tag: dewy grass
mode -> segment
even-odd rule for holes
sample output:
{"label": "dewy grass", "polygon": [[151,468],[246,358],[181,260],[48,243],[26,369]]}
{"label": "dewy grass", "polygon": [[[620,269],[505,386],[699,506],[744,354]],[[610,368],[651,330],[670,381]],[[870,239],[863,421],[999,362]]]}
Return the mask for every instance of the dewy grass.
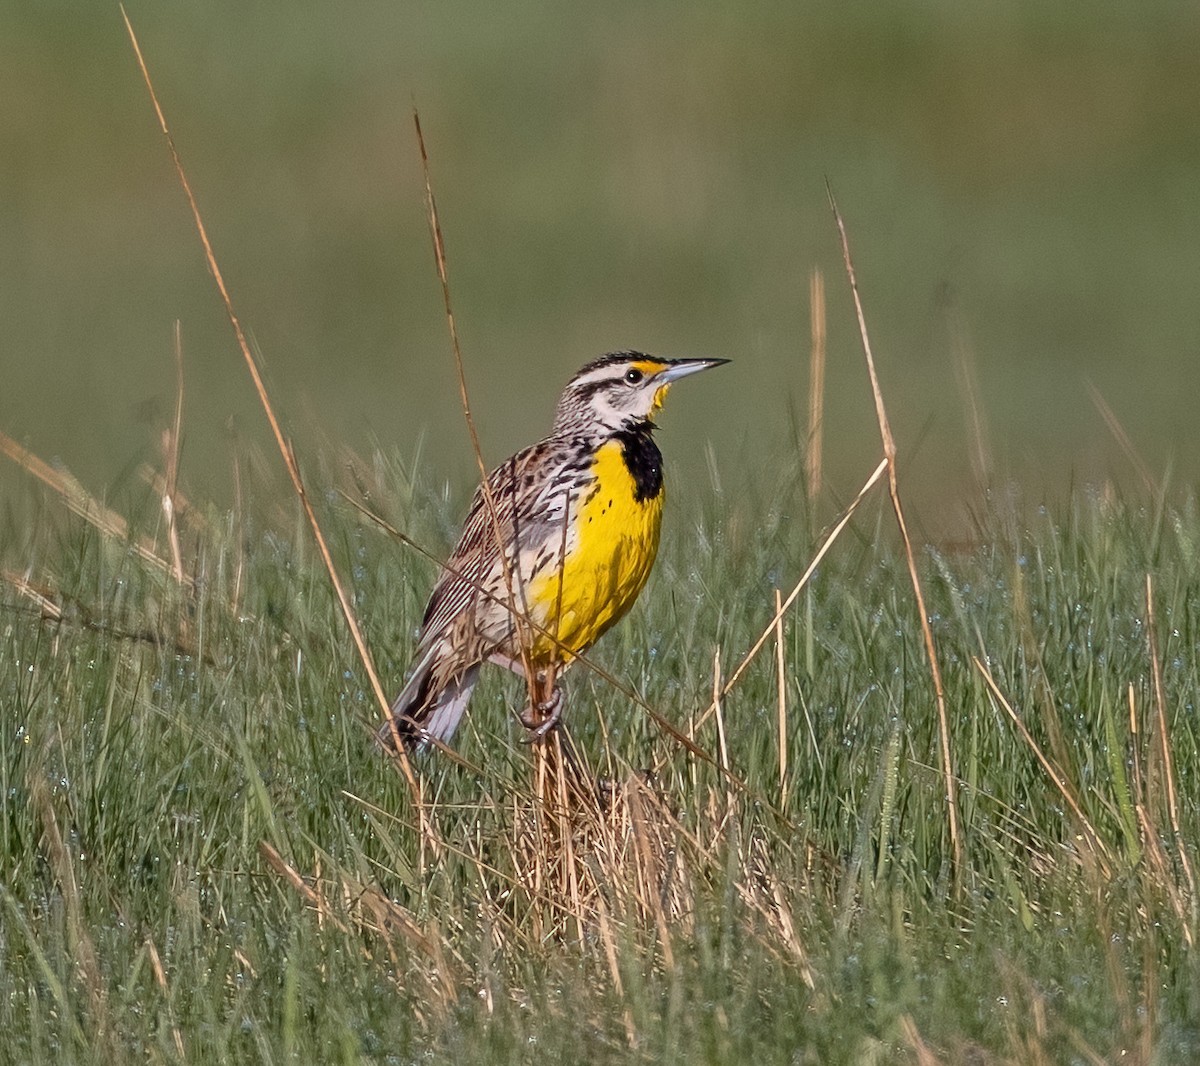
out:
{"label": "dewy grass", "polygon": [[[964,856],[961,889],[954,889],[933,695],[903,556],[890,546],[880,499],[864,506],[822,566],[783,628],[787,793],[780,805],[778,657],[761,655],[721,702],[726,751],[744,790],[664,736],[638,707],[582,667],[568,675],[570,742],[602,798],[538,787],[510,711],[524,695],[509,678],[488,678],[460,740],[474,773],[435,754],[415,765],[445,848],[424,846],[407,785],[370,739],[376,710],[328,583],[296,524],[247,513],[189,536],[194,596],[142,559],[49,507],[35,533],[1,539],[0,569],[25,574],[62,613],[56,620],[9,582],[0,587],[0,871],[0,1012],[11,1062],[247,1061],[409,1062],[426,1055],[453,1061],[665,1061],[864,1062],[1193,1061],[1200,1047],[1189,864],[1197,838],[1200,577],[1192,551],[1200,526],[1193,503],[1152,507],[1082,494],[1055,512],[997,520],[971,552],[920,556],[958,761]],[[677,509],[659,568],[637,609],[598,646],[594,657],[708,753],[719,752],[716,718],[698,723],[711,695],[713,652],[734,664],[772,619],[776,587],[793,584],[816,549],[799,476],[794,497]],[[322,519],[378,663],[396,684],[431,576],[429,565],[330,494]],[[373,501],[426,541],[454,516],[421,504],[423,473],[377,458]],[[131,538],[154,526],[157,500],[130,516]],[[1145,596],[1152,574],[1158,695]],[[235,611],[230,594],[240,553],[244,588]],[[1047,763],[1021,734],[994,690],[999,690]],[[1163,773],[1166,750],[1177,790],[1173,809]]]}

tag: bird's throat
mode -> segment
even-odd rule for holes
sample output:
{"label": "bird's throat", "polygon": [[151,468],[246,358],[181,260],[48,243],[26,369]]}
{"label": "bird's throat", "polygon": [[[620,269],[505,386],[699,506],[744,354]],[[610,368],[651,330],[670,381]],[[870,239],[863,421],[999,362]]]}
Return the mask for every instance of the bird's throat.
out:
{"label": "bird's throat", "polygon": [[622,458],[634,484],[634,500],[640,504],[657,498],[663,489],[662,454],[653,439],[653,425],[648,421],[634,427],[618,431],[612,438],[621,445]]}

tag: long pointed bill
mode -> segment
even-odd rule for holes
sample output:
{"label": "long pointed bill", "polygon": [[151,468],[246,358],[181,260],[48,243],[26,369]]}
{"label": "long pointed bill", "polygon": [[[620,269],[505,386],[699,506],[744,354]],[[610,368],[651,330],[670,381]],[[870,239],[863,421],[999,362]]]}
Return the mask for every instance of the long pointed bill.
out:
{"label": "long pointed bill", "polygon": [[671,361],[664,369],[655,374],[651,380],[658,386],[653,399],[653,411],[660,409],[671,384],[675,381],[695,373],[727,363],[728,359],[681,359]]}
{"label": "long pointed bill", "polygon": [[655,375],[655,382],[663,385],[668,385],[682,378],[701,371],[728,363],[729,359],[683,359],[672,361],[666,368]]}

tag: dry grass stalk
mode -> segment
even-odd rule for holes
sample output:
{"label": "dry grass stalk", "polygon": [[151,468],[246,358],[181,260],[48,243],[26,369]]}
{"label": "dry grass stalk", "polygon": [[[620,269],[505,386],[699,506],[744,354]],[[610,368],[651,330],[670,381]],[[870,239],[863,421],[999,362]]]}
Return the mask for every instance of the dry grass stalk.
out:
{"label": "dry grass stalk", "polygon": [[[721,699],[729,694],[757,655],[776,630],[778,620],[792,605],[806,586],[819,565],[847,525],[863,499],[887,470],[887,459],[880,462],[830,531],[798,581],[779,607],[759,637],[742,658],[738,665],[725,682],[720,692]],[[694,728],[699,729],[716,710],[716,698],[696,720]]]}
{"label": "dry grass stalk", "polygon": [[973,475],[980,489],[987,489],[992,483],[992,461],[989,443],[990,438],[979,386],[973,349],[968,340],[965,327],[955,314],[950,320],[950,335],[954,358],[956,377],[963,403],[968,413],[972,447],[970,456]]}
{"label": "dry grass stalk", "polygon": [[[1007,1066],[1053,1066],[1063,1060],[1060,1049],[1051,1050],[1052,1037],[1058,1034],[1068,1041],[1082,1060],[1097,1066],[1106,1066],[1110,1061],[1099,1054],[1077,1030],[1061,1021],[1047,1010],[1047,994],[1042,991],[1031,977],[1002,955],[998,955],[1002,977],[1001,991],[1010,1006],[1003,1019],[1012,1056],[1000,1058],[974,1045],[957,1049],[959,1053],[950,1060],[956,1062],[998,1063]],[[1130,1059],[1131,1066],[1149,1066],[1149,1060]],[[1129,1057],[1121,1055],[1121,1062]]]}
{"label": "dry grass stalk", "polygon": [[176,497],[181,439],[182,415],[184,392],[181,322],[177,319],[174,324],[174,352],[177,384],[175,409],[171,427],[164,432],[162,444],[164,457],[164,486],[160,504],[166,520],[175,578],[182,585],[184,577],[177,523]]}
{"label": "dry grass stalk", "polygon": [[[367,934],[381,943],[398,975],[412,976],[414,969],[424,977],[429,995],[427,999],[441,1016],[458,995],[457,973],[461,968],[461,960],[448,960],[442,936],[425,932],[409,911],[386,897],[374,887],[363,885],[354,878],[340,871],[338,884],[343,904],[344,920],[334,913],[324,892],[320,876],[305,877],[285,860],[268,841],[259,842],[259,851],[267,865],[313,909],[320,924],[328,923],[344,935]],[[424,966],[414,968],[406,959],[398,947],[401,942],[424,959]],[[370,958],[371,952],[364,947],[364,954]]]}
{"label": "dry grass stalk", "polygon": [[[590,771],[578,763],[563,734],[553,734],[543,748],[548,755],[545,780],[539,793],[536,778],[529,792],[515,792],[506,798],[511,826],[498,842],[509,854],[503,870],[483,856],[482,832],[473,850],[446,843],[446,851],[473,864],[483,885],[493,933],[535,946],[550,938],[583,942],[598,932],[603,939],[606,927],[615,918],[637,931],[658,923],[646,886],[655,884],[668,923],[681,923],[692,910],[691,878],[681,856],[683,851],[700,856],[703,849],[681,826],[642,773],[622,782],[596,781]],[[378,819],[396,821],[395,816],[353,793],[342,794]],[[639,790],[637,802],[629,800],[633,789]],[[520,908],[513,908],[514,897],[524,901]]]}
{"label": "dry grass stalk", "polygon": [[[212,533],[212,525],[202,511],[193,506],[187,494],[176,485],[173,491],[174,510],[177,520],[184,522],[196,529],[208,533]],[[163,473],[147,462],[138,463],[136,475],[156,496],[161,497],[166,493],[167,483]]]}
{"label": "dry grass stalk", "polygon": [[693,905],[692,881],[679,850],[689,842],[645,774],[631,774],[621,781],[602,782],[598,789],[565,752],[560,735],[553,734],[545,746],[548,782],[544,792],[513,798],[514,829],[508,842],[512,869],[529,905],[523,923],[497,913],[496,924],[508,923],[513,936],[540,943],[548,939],[574,939],[581,943],[599,933],[615,989],[622,988],[611,922],[623,922],[630,931],[651,931],[668,970],[675,962],[671,928],[679,925],[686,930]]}
{"label": "dry grass stalk", "polygon": [[79,882],[71,852],[63,838],[48,787],[43,777],[31,772],[27,784],[31,801],[38,813],[43,829],[43,839],[49,864],[59,885],[65,909],[70,950],[75,960],[79,976],[87,994],[90,1012],[95,1031],[95,1045],[102,1047],[113,1034],[108,1008],[108,998],[100,968],[98,955],[84,915]]}
{"label": "dry grass stalk", "polygon": [[596,853],[611,850],[611,831],[602,812],[593,777],[578,765],[561,731],[555,731],[533,750],[533,787],[525,803],[515,800],[517,830],[510,845],[513,857],[513,867],[528,892],[532,905],[533,933],[538,940],[548,936],[563,937],[572,934],[582,940],[593,921],[601,890],[595,872]]}
{"label": "dry grass stalk", "polygon": [[[349,597],[334,565],[330,551],[308,496],[291,442],[285,435],[276,415],[256,360],[249,345],[227,289],[182,162],[160,104],[134,30],[123,5],[121,12],[162,133],[166,140],[175,170],[187,200],[209,269],[215,283],[264,412],[340,604],[342,612],[384,718],[391,723],[390,702],[384,692]],[[408,785],[420,822],[423,842],[427,841],[440,848],[440,837],[428,813],[421,788],[402,744],[397,736],[395,756]]]}
{"label": "dry grass stalk", "polygon": [[[1149,764],[1144,775],[1140,769],[1141,757],[1137,720],[1138,716],[1132,684],[1129,693],[1134,771],[1133,801],[1137,817],[1144,860],[1143,870],[1150,884],[1164,894],[1185,933],[1185,938],[1191,934],[1187,916],[1187,908],[1162,841],[1163,837],[1155,820],[1156,796],[1152,784],[1157,776],[1150,772]],[[1158,753],[1150,751],[1151,758]]]}
{"label": "dry grass stalk", "polygon": [[1042,750],[1018,714],[1004,695],[987,666],[977,657],[973,656],[972,660],[994,698],[1010,717],[1024,741],[1042,766],[1075,818],[1090,853],[1096,859],[1104,879],[1110,878],[1113,869],[1112,857],[1099,834],[1086,814],[1065,776],[1048,756]]}
{"label": "dry grass stalk", "polygon": [[[800,940],[778,870],[778,864],[768,848],[764,836],[753,831],[737,835],[736,844],[741,875],[735,885],[738,895],[747,906],[762,918],[771,934],[770,938],[755,934],[755,939],[775,955],[797,967],[801,981],[811,990],[816,989],[816,977],[812,969],[807,951]],[[805,884],[801,891],[808,891],[811,886]],[[800,887],[789,881],[791,888]]]}
{"label": "dry grass stalk", "polygon": [[[1077,1029],[1069,1028],[1065,1030],[1067,1038],[1075,1050],[1092,1066],[1111,1066],[1111,1060],[1105,1058],[1092,1047]],[[1149,1066],[1152,1060],[1148,1057],[1140,1060],[1133,1060],[1140,1066]],[[1053,1061],[1043,1054],[1039,1060],[1049,1063]]]}
{"label": "dry grass stalk", "polygon": [[[600,797],[574,795],[569,758],[558,780],[566,785],[565,809],[549,813],[534,795],[514,796],[511,868],[523,891],[500,890],[494,897],[489,891],[486,927],[497,950],[510,959],[523,958],[528,951],[540,951],[548,940],[594,946],[594,961],[620,998],[626,991],[621,966],[660,967],[669,973],[677,966],[676,938],[691,935],[694,900],[691,866],[699,852],[645,775],[635,774],[620,782],[607,783]],[[626,1005],[621,1013],[627,1044],[634,1048],[640,1043],[632,1012]],[[548,830],[558,832],[569,823],[573,835],[570,849],[557,839],[549,843],[537,835]],[[539,893],[532,892],[538,861],[544,863]],[[574,896],[567,862],[574,863]],[[564,787],[557,788],[557,802],[564,803]]]}
{"label": "dry grass stalk", "polygon": [[[633,773],[627,777],[608,812],[607,823],[613,842],[625,849],[612,855],[624,861],[609,866],[605,872],[608,883],[619,888],[627,913],[630,908],[641,922],[652,916],[662,938],[667,921],[686,934],[691,931],[695,892],[692,867],[695,860],[695,842],[682,832],[678,821],[647,773]],[[665,959],[674,960],[669,939],[662,944]],[[631,870],[635,875],[632,881],[618,876]]]}
{"label": "dry grass stalk", "polygon": [[[170,994],[165,972],[160,955],[152,938],[148,934],[144,944],[156,982],[165,998]],[[186,1060],[186,1053],[181,1030],[175,1018],[173,1011],[168,1002],[167,1007],[173,1041],[179,1060]]]}
{"label": "dry grass stalk", "polygon": [[[720,768],[723,772],[727,781],[731,775],[724,716],[722,692],[722,675],[720,646],[714,647],[712,689],[712,698],[718,736],[720,760]],[[735,810],[735,795],[727,785],[725,790],[724,817],[722,821],[722,827],[731,819]]]}
{"label": "dry grass stalk", "polygon": [[239,613],[240,604],[245,581],[246,557],[244,546],[243,518],[244,512],[244,499],[240,460],[235,452],[233,457],[232,468],[234,487],[234,507],[232,529],[232,540],[236,554],[233,589],[230,598],[232,611],[235,616]]}
{"label": "dry grass stalk", "polygon": [[27,576],[8,570],[0,571],[0,578],[12,587],[20,594],[31,600],[39,608],[42,618],[52,621],[61,621],[63,617],[63,609],[51,598],[56,595],[53,589],[43,586],[35,586],[29,581]]}
{"label": "dry grass stalk", "polygon": [[904,1014],[900,1020],[901,1028],[904,1039],[916,1057],[917,1066],[940,1066],[943,1062],[924,1040],[910,1014]]}
{"label": "dry grass stalk", "polygon": [[[570,822],[559,815],[563,823],[558,833],[564,844],[563,859],[567,874],[565,879],[573,914],[575,918],[577,936],[581,941],[584,936],[583,911],[580,881],[580,866],[574,844],[574,834],[570,830]],[[571,798],[569,793],[566,762],[563,756],[564,734],[556,729],[552,746],[543,744],[541,748],[555,751],[557,757],[554,777],[556,806],[561,813],[571,810]]]}
{"label": "dry grass stalk", "polygon": [[1009,1044],[1021,1066],[1053,1066],[1044,1048],[1048,1033],[1044,997],[1024,973],[1000,956],[1003,993],[1011,1008],[1004,1016],[1003,1021]]}
{"label": "dry grass stalk", "polygon": [[[258,849],[260,854],[269,867],[286,882],[315,910],[320,910],[320,901],[316,892],[307,882],[302,875],[289,864],[269,842],[261,839]],[[335,917],[330,917],[331,923],[341,932],[346,934],[350,928]]]}
{"label": "dry grass stalk", "polygon": [[1166,794],[1166,806],[1177,857],[1184,874],[1187,885],[1191,921],[1183,923],[1185,938],[1190,946],[1193,942],[1194,932],[1197,922],[1197,909],[1200,903],[1197,897],[1196,882],[1187,846],[1182,833],[1177,792],[1160,657],[1157,644],[1157,635],[1152,576],[1146,574],[1147,638],[1152,668],[1153,689],[1157,723],[1156,732]]}
{"label": "dry grass stalk", "polygon": [[107,635],[116,640],[145,644],[161,649],[171,648],[180,656],[197,658],[211,664],[213,660],[210,653],[197,647],[192,639],[185,634],[170,637],[159,628],[146,627],[135,629],[123,629],[104,620],[95,618],[88,606],[65,595],[59,590],[43,584],[33,584],[26,575],[6,570],[0,572],[0,579],[37,605],[43,619],[54,622],[61,622]]}
{"label": "dry grass stalk", "polygon": [[790,907],[784,897],[781,886],[777,879],[771,886],[772,897],[775,903],[775,920],[778,926],[778,935],[791,952],[795,962],[801,967],[801,977],[807,987],[815,991],[816,983],[814,974],[809,963],[808,953],[800,941]]}
{"label": "dry grass stalk", "polygon": [[[499,515],[472,415],[460,345],[451,301],[444,241],[432,185],[429,160],[418,113],[414,107],[413,117],[424,177],[427,209],[436,265],[443,296],[444,309],[450,336],[461,403],[480,477],[480,486],[497,545],[504,545],[506,541],[500,526]],[[517,609],[517,601],[508,567],[503,567],[509,611],[514,620],[519,651],[529,688],[531,703],[536,704],[536,679],[529,660],[528,649],[531,643],[524,612]]]}
{"label": "dry grass stalk", "polygon": [[1136,1062],[1149,1066],[1154,1060],[1155,1028],[1160,1017],[1158,991],[1161,980],[1158,969],[1160,962],[1158,955],[1159,946],[1151,936],[1144,936],[1142,940],[1142,999],[1140,1011],[1140,1029],[1137,1042],[1139,1057]]}
{"label": "dry grass stalk", "polygon": [[1134,796],[1139,803],[1144,795],[1143,776],[1141,761],[1139,733],[1139,725],[1134,684],[1130,683],[1127,690],[1131,744],[1132,766],[1132,790]]}
{"label": "dry grass stalk", "polygon": [[1144,1027],[1149,1024],[1149,1017],[1139,1022],[1140,1004],[1136,1001],[1131,989],[1123,956],[1126,950],[1125,939],[1114,926],[1110,916],[1110,908],[1107,897],[1107,883],[1094,884],[1094,915],[1104,958],[1104,965],[1108,988],[1113,999],[1120,1032],[1125,1040],[1135,1044]]}
{"label": "dry grass stalk", "polygon": [[826,351],[826,311],[824,277],[820,268],[814,267],[810,276],[810,306],[811,336],[809,390],[809,419],[806,455],[806,469],[808,493],[811,499],[815,499],[821,491],[823,471],[823,418]]}
{"label": "dry grass stalk", "polygon": [[719,646],[714,648],[713,667],[713,705],[715,712],[719,743],[720,761],[721,770],[729,771],[729,762],[722,706],[722,694],[720,650]]}
{"label": "dry grass stalk", "polygon": [[[533,771],[532,818],[536,844],[531,850],[533,892],[542,898],[548,894],[556,901],[567,901],[560,911],[563,922],[574,921],[577,936],[582,938],[586,920],[582,879],[584,875],[576,848],[576,837],[585,835],[589,824],[595,821],[596,802],[588,776],[580,772],[567,746],[568,742],[561,730],[553,730],[542,742],[533,744]],[[552,680],[534,688],[539,698],[553,684]],[[557,915],[547,915],[552,924],[557,923]]]}
{"label": "dry grass stalk", "polygon": [[[447,958],[445,937],[424,931],[410,912],[399,904],[387,898],[376,888],[362,885],[354,879],[341,874],[343,895],[356,904],[357,912],[352,912],[360,928],[382,935],[395,962],[400,961],[393,945],[394,935],[398,935],[402,941],[425,957],[429,966],[426,976],[430,986],[438,992],[436,1000],[444,1010],[458,998],[458,973],[461,969],[461,960]],[[399,966],[399,971],[403,973],[406,968]],[[365,921],[363,916],[371,918],[371,922]]]}
{"label": "dry grass stalk", "polygon": [[[624,989],[617,957],[608,907],[603,894],[598,894],[597,899],[597,917],[600,936],[611,982],[618,997],[624,997]],[[638,1047],[638,1038],[631,1009],[627,1006],[622,1009],[622,1020],[628,1046],[632,1049]]]}
{"label": "dry grass stalk", "polygon": [[[123,516],[100,503],[68,472],[55,469],[7,435],[0,431],[0,450],[29,473],[55,491],[69,509],[105,535],[128,546],[137,556],[168,575],[174,575],[172,564],[157,553],[145,539],[131,539],[127,521]],[[194,588],[191,579],[184,576],[180,581],[188,589]]]}
{"label": "dry grass stalk", "polygon": [[774,604],[776,620],[777,723],[778,735],[779,787],[779,809],[785,810],[788,790],[787,773],[788,768],[786,679],[783,616],[780,590],[774,589]]}
{"label": "dry grass stalk", "polygon": [[1156,485],[1149,468],[1134,445],[1132,440],[1118,417],[1094,383],[1087,381],[1087,388],[1091,399],[1120,448],[1134,469],[1145,490],[1153,497],[1156,490]]}
{"label": "dry grass stalk", "polygon": [[530,912],[534,937],[540,941],[549,935],[564,936],[572,919],[578,924],[581,920],[578,872],[574,869],[575,857],[574,837],[577,825],[585,818],[586,807],[561,802],[557,785],[558,774],[563,762],[560,736],[554,735],[548,743],[538,744],[533,754],[533,777],[531,794],[524,804],[514,795],[514,835],[509,845],[513,858],[513,868],[533,905]]}
{"label": "dry grass stalk", "polygon": [[635,849],[637,880],[639,888],[639,899],[644,909],[648,903],[656,925],[665,968],[669,971],[675,970],[675,958],[663,900],[665,879],[668,874],[661,845],[663,841],[657,832],[662,826],[652,816],[653,800],[649,809],[643,801],[649,794],[640,778],[632,778],[626,794]]}
{"label": "dry grass stalk", "polygon": [[827,187],[830,204],[840,237],[844,264],[852,294],[871,385],[887,468],[890,497],[904,547],[908,569],[918,612],[934,689],[938,716],[943,782],[947,805],[948,825],[954,860],[954,875],[957,882],[963,871],[963,852],[957,794],[957,785],[950,744],[949,723],[941,671],[919,574],[899,492],[896,460],[897,452],[877,375],[846,229],[831,190]]}
{"label": "dry grass stalk", "polygon": [[1141,870],[1151,885],[1165,896],[1190,944],[1193,933],[1188,920],[1188,909],[1170,861],[1162,845],[1163,835],[1155,821],[1154,812],[1160,804],[1153,784],[1158,780],[1159,774],[1151,772],[1155,756],[1161,757],[1161,749],[1152,748],[1148,755],[1147,768],[1143,770],[1143,746],[1142,736],[1146,734],[1152,745],[1155,734],[1154,729],[1142,730],[1139,725],[1139,715],[1134,687],[1131,683],[1127,689],[1130,724],[1132,776],[1131,793],[1138,824],[1143,860]]}

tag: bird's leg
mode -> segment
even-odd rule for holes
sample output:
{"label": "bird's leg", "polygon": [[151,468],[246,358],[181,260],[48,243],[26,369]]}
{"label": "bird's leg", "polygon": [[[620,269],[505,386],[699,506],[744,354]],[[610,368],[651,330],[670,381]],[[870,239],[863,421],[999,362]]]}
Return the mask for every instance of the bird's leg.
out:
{"label": "bird's leg", "polygon": [[[543,738],[559,724],[564,698],[562,690],[555,682],[553,671],[536,670],[531,688],[530,704],[517,716],[530,734],[529,743]],[[494,651],[488,658],[489,662],[507,669],[528,682],[530,679],[522,660]]]}
{"label": "bird's leg", "polygon": [[493,652],[488,657],[488,662],[502,667],[510,671],[523,679],[527,679],[527,674],[523,663],[521,659],[508,656],[500,652]]}

